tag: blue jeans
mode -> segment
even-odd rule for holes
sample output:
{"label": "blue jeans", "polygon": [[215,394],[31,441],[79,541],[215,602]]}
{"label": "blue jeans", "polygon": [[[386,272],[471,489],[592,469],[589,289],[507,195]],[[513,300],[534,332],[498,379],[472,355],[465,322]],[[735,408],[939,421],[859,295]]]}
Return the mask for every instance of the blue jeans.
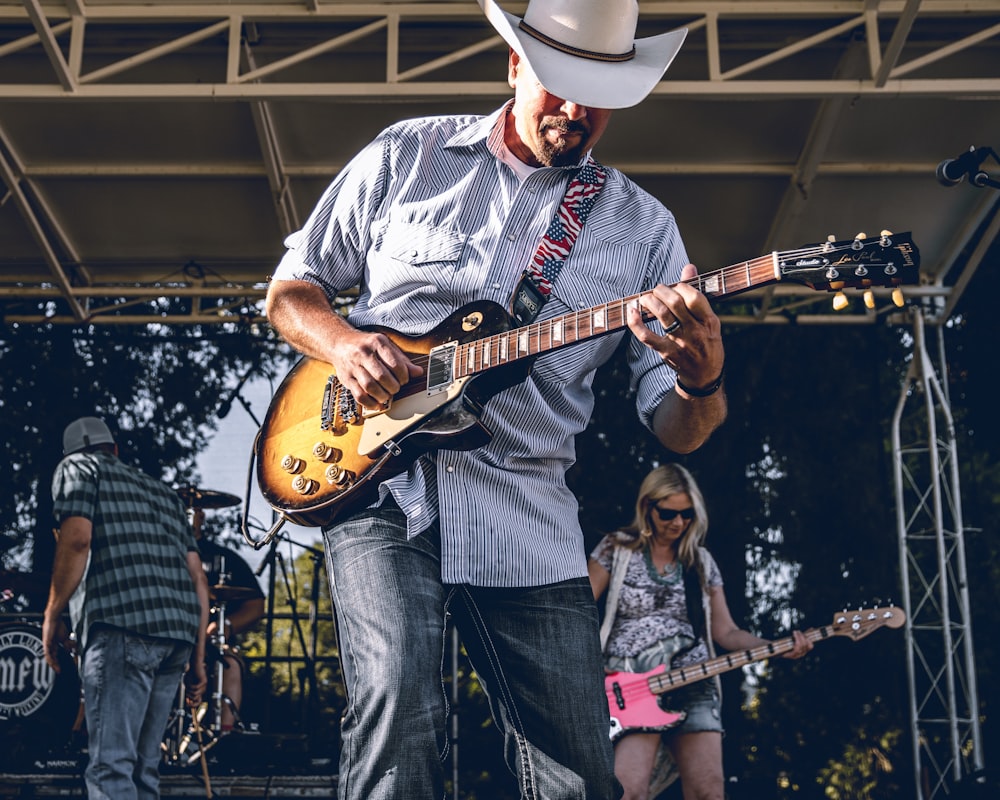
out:
{"label": "blue jeans", "polygon": [[84,774],[89,800],[151,800],[159,797],[159,765],[165,728],[192,648],[190,644],[167,639],[139,636],[119,628],[97,625],[90,630],[83,655],[81,672],[88,737],[88,765]]}
{"label": "blue jeans", "polygon": [[587,578],[546,586],[513,589],[441,584],[440,542],[436,527],[407,542],[404,515],[392,504],[387,508],[362,512],[325,532],[327,565],[338,628],[340,654],[349,700],[342,723],[342,745],[338,789],[339,800],[440,800],[444,795],[444,763],[448,750],[447,723],[448,706],[442,671],[446,640],[446,611],[452,615],[504,739],[504,755],[525,800],[610,800],[621,795],[614,773],[598,631],[598,615]]}

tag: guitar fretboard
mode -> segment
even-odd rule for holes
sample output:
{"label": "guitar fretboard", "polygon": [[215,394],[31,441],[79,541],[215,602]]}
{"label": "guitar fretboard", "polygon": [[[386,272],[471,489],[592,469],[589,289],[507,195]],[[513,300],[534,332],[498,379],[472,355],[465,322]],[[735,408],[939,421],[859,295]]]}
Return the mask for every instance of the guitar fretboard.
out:
{"label": "guitar fretboard", "polygon": [[[736,651],[689,667],[676,669],[650,677],[648,681],[650,691],[655,694],[661,694],[688,684],[775,656],[791,651],[795,647],[794,637],[787,637],[758,647],[742,651]],[[832,629],[828,626],[805,630],[804,635],[813,643],[832,636]]]}
{"label": "guitar fretboard", "polygon": [[[638,307],[641,293],[557,317],[531,323],[525,326],[460,345],[455,354],[454,377],[465,377],[518,359],[535,355],[578,342],[615,332],[627,326],[627,309],[632,306]],[[719,298],[732,295],[776,281],[780,279],[776,264],[778,255],[774,253],[683,281],[710,298]]]}

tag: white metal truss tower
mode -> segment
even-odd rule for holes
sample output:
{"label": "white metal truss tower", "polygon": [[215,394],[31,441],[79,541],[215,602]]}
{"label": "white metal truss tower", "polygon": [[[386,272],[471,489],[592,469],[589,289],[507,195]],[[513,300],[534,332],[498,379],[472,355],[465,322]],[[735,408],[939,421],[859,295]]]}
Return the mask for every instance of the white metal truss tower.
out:
{"label": "white metal truss tower", "polygon": [[[915,306],[913,313],[914,355],[897,404],[892,433],[899,553],[906,625],[907,664],[913,761],[918,800],[950,796],[961,783],[981,779],[983,760],[965,552],[957,447],[946,382],[941,380],[930,355],[923,311]],[[940,374],[947,374],[941,325],[930,328],[936,332]]]}

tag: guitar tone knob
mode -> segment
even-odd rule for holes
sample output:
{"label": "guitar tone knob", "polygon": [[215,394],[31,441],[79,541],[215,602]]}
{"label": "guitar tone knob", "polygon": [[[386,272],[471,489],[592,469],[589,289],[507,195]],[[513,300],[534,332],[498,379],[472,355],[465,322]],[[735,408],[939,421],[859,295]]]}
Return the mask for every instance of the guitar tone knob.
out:
{"label": "guitar tone knob", "polygon": [[323,442],[317,442],[313,448],[313,454],[319,461],[326,462],[332,462],[339,461],[342,456],[341,451]]}
{"label": "guitar tone knob", "polygon": [[297,474],[303,471],[305,467],[305,463],[303,459],[298,458],[290,454],[286,454],[281,461],[281,466],[283,470],[290,474]]}
{"label": "guitar tone knob", "polygon": [[341,468],[335,464],[331,464],[325,472],[326,479],[329,483],[340,486],[345,486],[350,484],[353,480],[353,473],[347,470]]}
{"label": "guitar tone knob", "polygon": [[292,481],[291,486],[294,491],[301,495],[309,495],[316,491],[318,484],[315,480],[309,479],[302,475],[297,475]]}

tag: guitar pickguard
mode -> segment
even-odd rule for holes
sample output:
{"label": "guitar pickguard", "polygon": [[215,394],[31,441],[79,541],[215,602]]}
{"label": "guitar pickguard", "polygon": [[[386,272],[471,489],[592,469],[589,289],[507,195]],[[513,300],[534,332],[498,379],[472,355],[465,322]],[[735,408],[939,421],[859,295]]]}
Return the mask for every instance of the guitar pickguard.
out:
{"label": "guitar pickguard", "polygon": [[399,436],[417,428],[426,417],[460,395],[469,377],[454,380],[444,391],[433,394],[423,392],[394,400],[387,409],[374,415],[366,417],[358,444],[359,455],[374,457],[379,450],[387,447],[391,449],[393,443],[398,443]]}

